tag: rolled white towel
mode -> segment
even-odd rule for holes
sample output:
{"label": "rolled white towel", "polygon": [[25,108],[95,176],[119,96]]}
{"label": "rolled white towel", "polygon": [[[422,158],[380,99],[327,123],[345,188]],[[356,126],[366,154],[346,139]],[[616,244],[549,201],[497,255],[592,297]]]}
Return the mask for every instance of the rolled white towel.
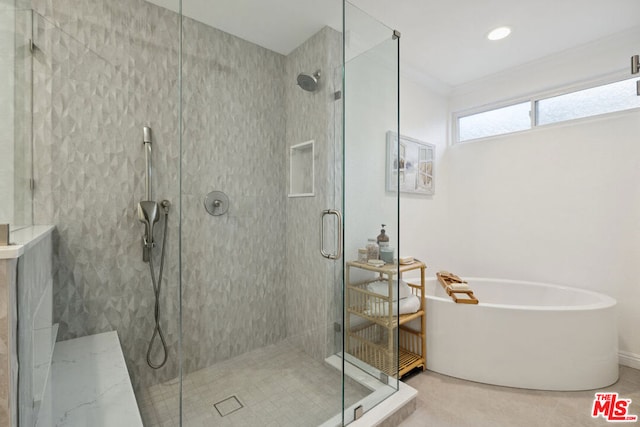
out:
{"label": "rolled white towel", "polygon": [[[403,280],[400,280],[399,286],[396,279],[394,278],[392,288],[393,301],[398,301],[398,290],[399,292],[399,298],[401,299],[406,298],[412,296],[411,290],[407,283]],[[389,295],[388,281],[377,281],[371,283],[367,285],[367,290],[374,293],[385,296],[385,297]]]}
{"label": "rolled white towel", "polygon": [[[395,316],[399,314],[408,314],[417,312],[420,308],[420,299],[414,295],[409,296],[411,297],[403,298],[392,304],[392,315]],[[369,300],[367,309],[365,310],[365,314],[372,316],[388,316],[389,310],[389,302],[375,301]]]}

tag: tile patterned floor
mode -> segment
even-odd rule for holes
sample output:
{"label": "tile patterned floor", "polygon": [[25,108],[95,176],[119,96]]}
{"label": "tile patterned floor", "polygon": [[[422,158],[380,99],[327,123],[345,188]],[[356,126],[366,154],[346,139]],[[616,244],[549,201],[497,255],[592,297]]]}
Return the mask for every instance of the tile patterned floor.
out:
{"label": "tile patterned floor", "polygon": [[[310,357],[300,349],[286,343],[282,343],[252,351],[240,356],[186,375],[184,381],[184,397],[183,406],[185,427],[218,426],[259,426],[290,427],[317,426],[341,410],[341,379],[338,371]],[[178,427],[179,386],[177,380],[151,387],[137,397],[145,427]],[[213,405],[235,395],[243,407],[223,417]],[[366,388],[353,383],[344,385],[349,406],[370,393]]]}
{"label": "tile patterned floor", "polygon": [[[184,427],[219,426],[249,427],[282,426],[316,426],[339,411],[340,376],[336,370],[312,359],[301,350],[285,343],[257,350],[187,375],[184,381]],[[571,427],[612,425],[602,418],[594,419],[590,416],[595,390],[576,392],[551,392],[494,386],[466,381],[427,371],[406,378],[405,382],[418,390],[417,410],[399,425],[405,427],[510,427],[515,425],[525,427]],[[178,427],[178,384],[176,380],[151,387],[137,398],[145,427]],[[621,398],[633,399],[628,413],[640,416],[640,370],[620,366],[620,381],[599,391],[618,392]],[[223,417],[213,405],[235,395],[243,407]],[[349,405],[367,395],[368,390],[356,384],[345,384]]]}
{"label": "tile patterned floor", "polygon": [[[613,425],[602,418],[593,419],[590,414],[596,390],[576,392],[555,392],[528,390],[494,386],[466,381],[426,371],[408,378],[404,381],[419,392],[416,411],[402,423],[400,427],[484,427],[520,426],[525,427],[572,427]],[[619,382],[600,391],[618,392],[620,397],[633,400],[628,413],[640,416],[640,370],[621,366]],[[618,425],[640,426],[640,420],[636,423],[614,423]]]}

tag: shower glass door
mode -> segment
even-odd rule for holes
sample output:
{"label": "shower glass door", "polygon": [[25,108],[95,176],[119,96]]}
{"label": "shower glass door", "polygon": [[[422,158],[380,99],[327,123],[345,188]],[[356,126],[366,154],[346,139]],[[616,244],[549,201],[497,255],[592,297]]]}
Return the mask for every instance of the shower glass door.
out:
{"label": "shower glass door", "polygon": [[[349,406],[349,393],[345,387],[345,423],[354,419],[359,405],[366,412],[398,390],[398,351],[397,324],[397,307],[379,306],[366,297],[372,284],[366,284],[377,278],[385,279],[397,272],[397,267],[386,263],[384,275],[364,269],[356,263],[359,248],[365,248],[368,239],[377,237],[383,224],[396,257],[399,252],[399,198],[397,190],[398,162],[393,163],[393,156],[398,147],[387,141],[388,132],[399,133],[398,73],[399,39],[394,31],[351,4],[346,3],[345,10],[344,48],[345,58],[344,187],[345,228],[344,232],[345,290],[345,319],[344,370],[346,383],[355,378],[368,389],[367,397]],[[393,313],[393,320],[389,321],[388,313]]]}
{"label": "shower glass door", "polygon": [[[324,239],[320,239],[321,213],[328,209],[343,210],[335,203],[338,186],[336,158],[341,155],[341,142],[334,123],[340,122],[341,79],[335,79],[335,70],[342,67],[342,1],[329,1],[311,10],[300,2],[290,2],[289,16],[299,16],[299,22],[286,22],[279,1],[209,2],[182,0],[182,139],[181,156],[182,218],[182,425],[317,426],[336,416],[336,425],[342,423],[342,376],[340,363],[334,366],[325,361],[341,344],[340,324],[335,313],[341,312],[341,261],[321,257],[321,244],[327,253],[336,254],[338,225],[333,215],[324,217]],[[351,396],[366,395],[366,388],[350,384]]]}
{"label": "shower glass door", "polygon": [[[384,193],[385,130],[397,130],[397,81],[392,80],[398,55],[391,32],[363,15],[346,13],[345,18],[355,19],[346,33],[343,28],[343,1],[332,0],[311,11],[301,2],[290,2],[289,16],[296,16],[297,22],[285,21],[278,1],[214,2],[206,7],[194,0],[182,0],[181,111],[181,209],[182,425],[312,426],[349,424],[359,406],[366,411],[397,389],[397,380],[344,351],[344,262],[353,259],[368,237],[378,235],[380,222],[397,237],[397,195]],[[347,71],[345,83],[344,39],[357,40],[361,62],[353,62],[353,73]],[[365,191],[353,191],[363,169],[370,173],[372,195],[378,199],[364,203],[360,200]],[[391,113],[381,129],[367,129],[366,122]],[[389,86],[366,94],[360,83]],[[368,161],[355,166],[356,156],[371,155]],[[348,240],[342,257],[342,230]],[[389,357],[392,361],[398,355],[393,344]],[[338,220],[344,211],[348,226]],[[385,96],[372,102],[378,92]],[[379,188],[373,181],[383,179]]]}
{"label": "shower glass door", "polygon": [[13,2],[0,2],[0,73],[5,83],[0,91],[0,150],[3,154],[0,163],[0,223],[11,225],[11,230],[31,225],[33,221],[32,194],[30,186],[32,174],[32,129],[31,125],[32,105],[32,88],[33,66],[28,48],[31,32],[32,14],[31,10],[21,8]]}

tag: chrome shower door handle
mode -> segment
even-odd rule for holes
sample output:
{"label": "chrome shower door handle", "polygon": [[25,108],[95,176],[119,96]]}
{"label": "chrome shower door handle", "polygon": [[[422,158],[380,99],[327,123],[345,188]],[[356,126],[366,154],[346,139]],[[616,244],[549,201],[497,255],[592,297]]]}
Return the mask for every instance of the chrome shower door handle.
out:
{"label": "chrome shower door handle", "polygon": [[[323,257],[328,259],[335,260],[339,259],[342,255],[343,238],[342,221],[342,216],[339,210],[332,209],[328,209],[323,211],[321,215],[320,240],[320,251]],[[332,254],[325,251],[324,246],[324,218],[328,215],[335,215],[337,219],[337,249],[335,254]]]}

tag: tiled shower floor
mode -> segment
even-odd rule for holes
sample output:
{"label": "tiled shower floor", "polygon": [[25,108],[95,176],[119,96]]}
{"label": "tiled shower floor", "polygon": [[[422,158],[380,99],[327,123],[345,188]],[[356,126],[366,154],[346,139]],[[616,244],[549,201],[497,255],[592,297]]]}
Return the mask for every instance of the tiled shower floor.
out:
{"label": "tiled shower floor", "polygon": [[[292,426],[299,427],[319,425],[339,412],[341,408],[341,376],[337,370],[311,358],[303,350],[285,342],[255,350],[234,358],[186,375],[183,382],[183,395],[184,427],[217,426]],[[177,379],[166,383],[153,386],[137,397],[145,427],[179,427],[179,385]],[[368,389],[352,382],[345,382],[345,402],[348,407],[370,393]]]}

